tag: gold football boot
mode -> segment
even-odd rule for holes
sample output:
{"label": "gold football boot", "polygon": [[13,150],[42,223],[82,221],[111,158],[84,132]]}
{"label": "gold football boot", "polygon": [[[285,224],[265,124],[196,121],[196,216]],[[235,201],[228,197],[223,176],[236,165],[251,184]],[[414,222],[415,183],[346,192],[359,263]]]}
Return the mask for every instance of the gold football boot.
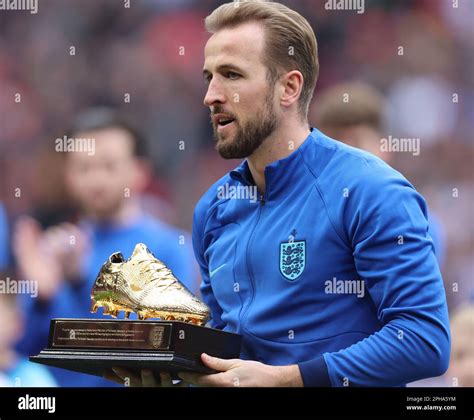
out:
{"label": "gold football boot", "polygon": [[95,313],[99,307],[103,307],[103,314],[116,317],[120,311],[124,311],[127,319],[132,311],[137,314],[139,319],[158,318],[165,320],[177,320],[202,325],[209,319],[210,311],[208,307],[184,287],[165,264],[156,258],[144,244],[138,243],[128,261],[124,259],[122,253],[118,252],[111,255],[108,260],[102,267],[97,277],[91,293],[92,304],[91,312]]}

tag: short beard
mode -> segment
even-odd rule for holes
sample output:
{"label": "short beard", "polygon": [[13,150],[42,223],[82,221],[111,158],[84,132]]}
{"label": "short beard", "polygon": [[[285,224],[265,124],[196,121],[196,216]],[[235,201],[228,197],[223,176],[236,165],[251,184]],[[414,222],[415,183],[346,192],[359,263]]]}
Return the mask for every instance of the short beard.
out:
{"label": "short beard", "polygon": [[216,124],[214,127],[214,137],[216,144],[215,148],[223,159],[242,159],[251,156],[277,128],[277,118],[273,109],[274,89],[270,88],[267,96],[264,101],[264,105],[261,111],[247,121],[242,127],[239,122],[235,119],[236,129],[235,138],[231,141],[226,140],[222,141],[219,137]]}

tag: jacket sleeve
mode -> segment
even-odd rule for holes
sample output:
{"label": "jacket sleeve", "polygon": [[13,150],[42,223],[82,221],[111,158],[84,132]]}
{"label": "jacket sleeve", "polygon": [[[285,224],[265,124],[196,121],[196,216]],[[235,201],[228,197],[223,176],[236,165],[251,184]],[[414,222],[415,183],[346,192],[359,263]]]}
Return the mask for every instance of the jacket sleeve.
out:
{"label": "jacket sleeve", "polygon": [[433,249],[433,242],[429,236],[426,205],[423,199],[405,179],[398,175],[375,174],[354,186],[340,214],[353,254],[356,268],[373,303],[382,328],[368,337],[340,351],[325,353],[323,357],[326,364],[321,363],[321,358],[301,364],[300,368],[305,385],[316,385],[328,374],[332,386],[400,386],[419,379],[441,375],[447,370],[450,352],[450,337],[446,298],[442,279]]}
{"label": "jacket sleeve", "polygon": [[200,289],[203,301],[210,307],[211,313],[211,319],[208,324],[211,328],[223,329],[225,325],[221,318],[222,310],[217,301],[214,295],[210,281],[208,264],[204,254],[204,248],[205,237],[204,230],[206,215],[205,207],[202,201],[197,204],[194,214],[193,223],[192,237],[194,253],[199,266],[202,279]]}

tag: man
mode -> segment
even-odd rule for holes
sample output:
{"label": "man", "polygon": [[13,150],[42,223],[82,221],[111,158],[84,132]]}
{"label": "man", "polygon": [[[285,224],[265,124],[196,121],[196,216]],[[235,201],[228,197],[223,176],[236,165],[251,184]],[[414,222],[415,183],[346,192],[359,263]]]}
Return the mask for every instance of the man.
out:
{"label": "man", "polygon": [[[29,355],[38,353],[47,343],[50,319],[56,317],[90,318],[98,315],[90,313],[91,302],[90,295],[93,284],[102,265],[113,252],[122,251],[125,256],[130,256],[137,243],[145,243],[154,254],[169,266],[177,277],[191,290],[195,289],[194,284],[195,271],[190,239],[186,233],[165,224],[147,214],[141,209],[140,198],[147,183],[146,155],[142,138],[131,125],[113,110],[94,108],[79,115],[67,137],[73,139],[93,139],[93,154],[79,150],[71,150],[64,155],[64,174],[67,190],[79,208],[80,218],[77,224],[65,223],[42,230],[37,222],[30,218],[19,221],[14,236],[15,256],[23,278],[38,281],[38,299],[25,298],[23,302],[26,318],[26,332],[20,348],[23,353]],[[79,374],[59,369],[52,369],[60,386],[87,386],[110,385],[101,378]]]}
{"label": "man", "polygon": [[30,363],[27,357],[20,355],[15,349],[15,344],[21,335],[25,326],[19,309],[16,295],[0,293],[0,318],[2,321],[2,330],[0,334],[0,377],[6,377],[9,381],[1,386],[42,387],[56,387],[56,382],[46,367],[36,364]]}
{"label": "man", "polygon": [[[365,150],[375,155],[391,165],[393,162],[394,152],[384,151],[381,140],[386,137],[383,133],[385,100],[381,94],[371,86],[361,82],[347,82],[332,86],[320,94],[309,110],[310,119],[316,123],[320,130],[330,137],[335,138],[351,146]],[[439,219],[430,212],[428,216],[429,224],[429,233],[433,240],[435,253],[440,267],[443,267],[445,256],[444,229]]]}
{"label": "man", "polygon": [[[241,359],[227,360],[202,355],[203,364],[220,372],[209,375],[181,373],[182,384],[205,386],[400,386],[419,378],[439,375],[446,370],[449,356],[450,337],[445,295],[431,240],[427,235],[426,205],[423,199],[403,177],[378,158],[340,143],[309,127],[307,114],[318,73],[317,46],[314,33],[305,18],[281,4],[261,2],[239,2],[222,5],[206,19],[207,29],[213,34],[206,45],[204,72],[209,87],[203,103],[210,108],[216,139],[216,149],[223,158],[247,158],[243,163],[212,186],[195,207],[193,243],[202,276],[201,294],[212,311],[211,327],[243,334]],[[134,385],[156,385],[158,381],[146,370],[140,377],[115,368],[116,381],[128,375]],[[236,191],[258,188],[260,200],[240,199],[234,194],[222,198],[222,191]],[[161,385],[172,385],[169,375],[161,374]]]}
{"label": "man", "polygon": [[365,150],[383,159],[389,163],[389,152],[383,152],[380,146],[380,139],[382,138],[385,102],[381,94],[371,86],[361,82],[347,82],[334,85],[317,95],[309,110],[309,118],[316,123],[321,131],[351,146]]}

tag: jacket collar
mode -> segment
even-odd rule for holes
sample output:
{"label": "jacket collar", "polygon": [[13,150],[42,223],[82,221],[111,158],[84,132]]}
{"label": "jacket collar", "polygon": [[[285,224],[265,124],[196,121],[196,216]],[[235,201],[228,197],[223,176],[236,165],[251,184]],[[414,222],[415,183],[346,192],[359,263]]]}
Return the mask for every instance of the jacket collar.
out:
{"label": "jacket collar", "polygon": [[[310,149],[314,147],[316,137],[319,132],[315,129],[311,128],[311,132],[301,146],[286,157],[271,163],[265,169],[265,176],[266,190],[264,195],[266,200],[273,199],[286,190],[295,186],[301,181],[301,172],[304,168],[305,164],[301,155],[308,153]],[[247,186],[255,185],[247,160],[245,160],[235,169],[229,173],[231,178]]]}

